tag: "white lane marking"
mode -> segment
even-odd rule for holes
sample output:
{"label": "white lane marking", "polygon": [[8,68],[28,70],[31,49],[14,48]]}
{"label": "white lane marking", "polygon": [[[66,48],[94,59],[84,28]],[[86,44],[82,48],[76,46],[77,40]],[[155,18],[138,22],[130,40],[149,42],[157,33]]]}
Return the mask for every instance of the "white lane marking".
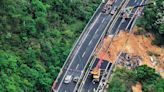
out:
{"label": "white lane marking", "polygon": [[92,40],[90,40],[89,45],[92,43]]}
{"label": "white lane marking", "polygon": [[85,54],[85,51],[82,56],[83,58]]}
{"label": "white lane marking", "polygon": [[94,25],[92,22],[91,25],[89,28],[90,31],[93,27]]}
{"label": "white lane marking", "polygon": [[96,23],[99,18],[101,14],[101,12],[97,17],[96,19],[91,25],[88,29],[88,31],[86,35],[85,35],[83,40],[80,42],[83,43],[84,42],[88,35],[90,31],[93,27],[95,25],[95,21]]}
{"label": "white lane marking", "polygon": [[[69,65],[63,77],[62,78],[61,82],[60,82],[58,87],[57,90],[58,91],[60,87],[61,87],[64,80],[64,79],[68,73],[68,71],[72,64],[74,60],[77,55],[77,54],[80,49],[82,45],[80,45],[80,46],[75,53],[75,55],[72,60],[72,61]],[[97,18],[94,22],[93,24],[96,22],[102,13],[100,13]],[[86,35],[90,34],[89,33],[88,31]],[[83,41],[86,40],[86,37],[85,37]],[[86,28],[86,30],[87,30],[87,29]],[[82,43],[83,43],[83,42],[82,41]]]}
{"label": "white lane marking", "polygon": [[99,18],[101,14],[102,13],[100,13],[95,20],[91,25],[89,29],[90,30],[91,30]]}
{"label": "white lane marking", "polygon": [[95,33],[96,34],[98,32],[99,28],[98,28]]}
{"label": "white lane marking", "polygon": [[[75,90],[73,91],[75,92]],[[123,5],[123,7],[124,7],[124,6]],[[81,75],[80,76],[81,78]],[[83,83],[82,82],[82,84],[83,84]]]}
{"label": "white lane marking", "polygon": [[[58,91],[62,84],[66,75],[68,74],[68,70],[71,66],[73,62],[72,62],[71,62],[68,67],[63,77],[62,78],[61,82],[60,82],[58,87],[57,90]],[[76,52],[75,56],[73,57],[72,61],[74,61],[75,57],[77,56],[77,52],[78,52],[82,45],[80,45],[80,46]],[[98,19],[102,13],[99,13],[99,14],[96,19],[95,21],[94,19],[93,26],[95,23]],[[82,44],[84,40],[86,40],[86,36],[82,42]],[[90,33],[88,32],[86,35],[88,35]],[[92,24],[91,27],[93,27]],[[90,28],[89,29],[90,31]],[[87,30],[87,29],[86,28],[86,30]]]}
{"label": "white lane marking", "polygon": [[97,22],[97,21],[99,18],[101,14],[101,12],[97,17],[95,21],[94,22],[94,23]]}
{"label": "white lane marking", "polygon": [[79,63],[76,67],[76,69],[79,67]]}
{"label": "white lane marking", "polygon": [[101,23],[103,23],[105,19],[104,17]]}
{"label": "white lane marking", "polygon": [[[101,23],[100,25],[97,29],[95,33],[96,34],[101,26]],[[102,24],[103,22],[103,21],[107,18],[103,18]]]}
{"label": "white lane marking", "polygon": [[[135,15],[133,15],[128,24],[126,28],[124,29],[127,30],[129,26],[132,22],[132,20],[133,20]],[[142,0],[142,2],[138,5],[142,5],[144,1]],[[138,7],[137,9],[134,14],[138,11]],[[130,14],[132,11],[131,9],[131,11]],[[139,2],[138,1],[138,3],[139,3]]]}

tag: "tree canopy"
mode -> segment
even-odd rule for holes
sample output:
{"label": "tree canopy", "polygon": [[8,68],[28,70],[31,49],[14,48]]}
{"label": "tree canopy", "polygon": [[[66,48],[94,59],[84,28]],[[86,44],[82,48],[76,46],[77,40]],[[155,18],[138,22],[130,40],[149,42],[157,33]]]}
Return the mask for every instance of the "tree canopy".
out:
{"label": "tree canopy", "polygon": [[144,16],[140,19],[138,24],[139,26],[144,25],[145,29],[150,32],[154,34],[155,36],[155,41],[154,39],[153,43],[159,45],[164,45],[164,17],[163,19],[164,14],[163,9],[164,11],[164,1],[162,0],[151,0],[151,2],[155,2],[155,5],[153,4],[146,6],[144,10]]}
{"label": "tree canopy", "polygon": [[83,29],[85,25],[96,9],[100,2],[100,0],[88,0],[90,1],[84,0],[0,0],[0,43],[0,86],[1,92],[47,92],[49,91],[54,80],[57,76],[74,42],[79,36]]}
{"label": "tree canopy", "polygon": [[130,92],[132,91],[131,86],[135,84],[137,83],[135,82],[140,82],[142,85],[142,91],[145,92],[162,92],[164,91],[164,87],[163,82],[164,84],[164,79],[162,78],[161,77],[158,73],[156,73],[155,69],[151,68],[146,65],[142,65],[140,66],[139,66],[135,69],[134,70],[130,70],[123,68],[117,68],[114,72],[112,76],[111,75],[112,79],[109,82],[109,87],[108,92]]}

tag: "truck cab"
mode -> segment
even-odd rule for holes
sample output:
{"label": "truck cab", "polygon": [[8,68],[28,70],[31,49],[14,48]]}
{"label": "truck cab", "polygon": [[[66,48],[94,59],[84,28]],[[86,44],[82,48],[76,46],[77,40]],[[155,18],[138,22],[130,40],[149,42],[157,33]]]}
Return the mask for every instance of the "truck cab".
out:
{"label": "truck cab", "polygon": [[98,82],[99,82],[100,76],[100,69],[99,69],[95,72],[96,71],[91,71],[91,73],[93,77],[92,83],[94,84]]}

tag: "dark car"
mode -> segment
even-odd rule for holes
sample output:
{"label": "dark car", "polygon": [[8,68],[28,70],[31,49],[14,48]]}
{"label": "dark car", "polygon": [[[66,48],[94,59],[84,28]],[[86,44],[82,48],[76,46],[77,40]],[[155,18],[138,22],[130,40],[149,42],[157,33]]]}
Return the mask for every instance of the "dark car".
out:
{"label": "dark car", "polygon": [[73,81],[76,82],[78,82],[79,78],[78,76],[76,77],[74,77]]}

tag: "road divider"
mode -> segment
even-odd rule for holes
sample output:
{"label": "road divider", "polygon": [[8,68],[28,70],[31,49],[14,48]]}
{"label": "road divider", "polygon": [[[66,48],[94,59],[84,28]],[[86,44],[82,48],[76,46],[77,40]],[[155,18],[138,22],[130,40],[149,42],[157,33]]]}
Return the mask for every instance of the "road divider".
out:
{"label": "road divider", "polygon": [[[117,13],[112,16],[112,19],[108,23],[105,29],[105,31],[102,34],[100,38],[102,38],[103,37],[104,38],[105,34],[108,29],[108,28],[111,24],[114,21],[112,19],[114,19],[117,14],[119,11],[121,9],[122,5],[125,3],[126,0],[123,0],[120,5],[120,3],[119,10],[117,10]],[[89,58],[87,62],[89,63],[91,56],[92,56],[95,50],[95,48],[96,48],[101,39],[99,39],[99,40],[95,46],[94,50],[92,51],[92,53]],[[75,88],[74,92],[76,92],[79,83],[81,82],[83,84],[83,80],[79,81],[78,82]],[[80,79],[83,78],[83,77],[85,74],[82,74],[83,76],[80,77]],[[87,63],[85,67],[88,65]],[[93,63],[93,62],[90,62]],[[85,69],[85,68],[84,68]],[[88,72],[87,73],[88,73]],[[86,77],[85,77],[86,78]],[[86,79],[85,79],[86,80]],[[81,89],[81,88],[80,89]],[[78,92],[79,92],[79,91]]]}
{"label": "road divider", "polygon": [[[120,51],[116,59],[115,59],[115,63],[114,64],[112,64],[111,68],[110,68],[109,73],[107,75],[106,79],[109,79],[110,76],[111,75],[112,71],[115,66],[117,64],[118,61],[120,56],[120,57],[123,51],[124,47],[125,47],[128,40],[128,38],[127,38],[127,40],[125,41],[125,43]],[[134,14],[131,20],[133,20],[133,18],[135,18],[132,24],[132,27],[130,28],[129,34],[131,34],[132,33],[132,29],[131,28],[133,27],[137,18],[137,17],[135,17],[135,15]],[[141,5],[143,3],[144,0],[142,0]],[[106,84],[108,82],[108,80],[105,81]],[[135,14],[138,9],[138,7],[137,10],[135,11]],[[148,0],[146,0],[146,3]],[[126,28],[126,31],[128,27]],[[100,92],[103,92],[103,91],[100,91]],[[129,21],[132,22],[132,21]],[[130,35],[128,37],[130,36]],[[104,89],[104,87],[103,88]],[[142,9],[143,9],[143,8]],[[129,26],[129,25],[128,26]]]}
{"label": "road divider", "polygon": [[[71,51],[68,56],[64,64],[63,63],[63,67],[61,68],[57,78],[56,79],[53,84],[51,92],[52,91],[56,92],[55,91],[55,87],[53,86],[57,84],[55,83],[57,83],[59,78],[62,74],[64,72],[62,72],[64,68],[65,70],[67,67],[67,62],[69,64],[71,61],[73,55],[74,57],[74,52],[75,54],[76,50],[80,44],[77,42],[80,42],[80,39],[81,41],[84,35],[84,32],[85,34],[87,30],[88,31],[87,29],[92,22],[93,20],[94,22],[94,17],[96,17],[95,14],[96,16],[96,12],[97,14],[100,8],[103,4],[102,1],[96,10],[93,15],[90,19],[89,21],[83,30],[80,36],[74,44],[73,45],[73,49],[72,47]],[[57,89],[58,91],[59,86]]]}

